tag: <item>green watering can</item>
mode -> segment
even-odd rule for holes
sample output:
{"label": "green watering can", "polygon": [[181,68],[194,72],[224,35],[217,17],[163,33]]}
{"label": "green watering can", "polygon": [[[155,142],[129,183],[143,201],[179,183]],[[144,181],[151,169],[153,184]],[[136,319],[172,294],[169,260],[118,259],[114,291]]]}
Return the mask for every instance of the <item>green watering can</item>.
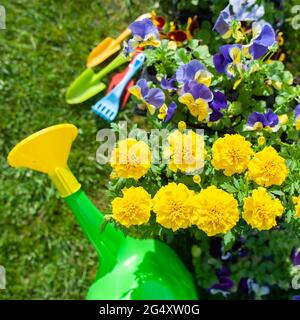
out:
{"label": "green watering can", "polygon": [[67,204],[74,214],[83,231],[98,253],[99,259],[99,267],[95,281],[88,290],[87,299],[99,300],[104,299],[112,300],[163,299],[197,299],[197,295],[193,280],[191,275],[174,251],[168,245],[156,240],[138,240],[124,235],[120,230],[115,229],[112,224],[107,223],[103,231],[101,231],[101,226],[104,221],[104,217],[81,189],[80,185],[68,167],[67,162],[72,143],[77,135],[77,128],[70,124],[60,124],[42,130],[31,135],[15,146],[8,156],[8,163],[14,167],[25,167],[48,174]]}

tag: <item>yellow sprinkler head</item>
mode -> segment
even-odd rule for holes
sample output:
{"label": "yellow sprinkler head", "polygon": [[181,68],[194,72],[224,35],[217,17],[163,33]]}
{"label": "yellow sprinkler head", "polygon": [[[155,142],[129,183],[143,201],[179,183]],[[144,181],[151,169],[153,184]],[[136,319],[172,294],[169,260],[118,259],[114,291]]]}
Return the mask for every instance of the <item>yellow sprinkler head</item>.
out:
{"label": "yellow sprinkler head", "polygon": [[8,162],[11,166],[16,167],[30,168],[31,169],[48,174],[55,184],[63,198],[77,191],[80,187],[80,185],[69,169],[67,163],[72,144],[78,133],[78,129],[73,124],[59,124],[46,128],[31,135],[20,142],[12,149],[8,156]]}

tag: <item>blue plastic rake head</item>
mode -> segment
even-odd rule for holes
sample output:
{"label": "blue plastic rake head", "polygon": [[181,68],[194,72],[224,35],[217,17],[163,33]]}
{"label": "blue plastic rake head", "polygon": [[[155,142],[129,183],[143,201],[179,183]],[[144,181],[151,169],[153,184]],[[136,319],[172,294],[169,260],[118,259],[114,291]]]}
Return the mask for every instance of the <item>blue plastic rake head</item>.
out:
{"label": "blue plastic rake head", "polygon": [[109,92],[106,96],[101,99],[92,107],[92,111],[98,115],[105,120],[111,122],[115,119],[119,111],[122,93],[127,84],[130,80],[141,68],[143,64],[145,59],[145,55],[143,53],[139,53],[135,58],[129,66],[129,70],[125,76],[113,90]]}

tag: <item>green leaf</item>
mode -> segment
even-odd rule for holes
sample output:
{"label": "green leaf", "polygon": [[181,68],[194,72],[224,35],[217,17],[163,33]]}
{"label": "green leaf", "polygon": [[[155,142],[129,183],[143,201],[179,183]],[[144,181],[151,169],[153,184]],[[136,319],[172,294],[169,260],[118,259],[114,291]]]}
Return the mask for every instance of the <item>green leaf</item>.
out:
{"label": "green leaf", "polygon": [[223,189],[228,192],[232,193],[236,193],[238,190],[232,185],[230,183],[224,182],[224,183],[220,185],[222,189]]}
{"label": "green leaf", "polygon": [[226,233],[223,238],[223,243],[225,251],[228,251],[232,247],[234,243],[236,238],[234,233],[231,231],[230,231]]}

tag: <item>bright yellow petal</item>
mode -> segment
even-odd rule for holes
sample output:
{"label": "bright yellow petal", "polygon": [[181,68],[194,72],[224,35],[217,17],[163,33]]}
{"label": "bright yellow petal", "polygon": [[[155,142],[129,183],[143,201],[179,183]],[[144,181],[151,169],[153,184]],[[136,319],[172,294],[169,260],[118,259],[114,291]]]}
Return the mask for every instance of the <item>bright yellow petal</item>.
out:
{"label": "bright yellow petal", "polygon": [[237,47],[233,47],[232,49],[231,47],[229,54],[231,58],[233,61],[233,63],[239,63],[241,60],[241,50]]}
{"label": "bright yellow petal", "polygon": [[213,75],[209,72],[206,70],[199,70],[195,75],[195,80],[196,78],[197,82],[201,83],[207,86],[208,87],[210,86],[212,77]]}
{"label": "bright yellow petal", "polygon": [[127,90],[136,97],[141,100],[142,98],[141,90],[139,86],[135,86],[131,87]]}
{"label": "bright yellow petal", "polygon": [[156,110],[155,106],[154,106],[150,104],[146,103],[147,108],[150,114],[153,115],[154,114]]}
{"label": "bright yellow petal", "polygon": [[188,106],[194,103],[194,99],[192,95],[193,94],[187,93],[186,93],[180,97],[179,98],[178,100],[179,102],[184,104]]}

